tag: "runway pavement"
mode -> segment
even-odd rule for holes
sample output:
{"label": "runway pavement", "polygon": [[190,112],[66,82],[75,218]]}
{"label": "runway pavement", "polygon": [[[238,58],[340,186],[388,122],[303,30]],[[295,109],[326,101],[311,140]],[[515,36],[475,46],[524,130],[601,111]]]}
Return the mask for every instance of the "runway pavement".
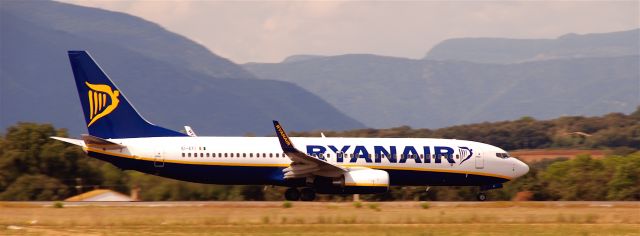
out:
{"label": "runway pavement", "polygon": [[[88,206],[111,207],[209,207],[282,207],[282,201],[136,201],[134,202],[63,202],[64,207],[79,207]],[[476,201],[461,202],[427,201],[431,207],[507,207],[511,206],[528,207],[633,207],[640,208],[640,201],[530,201],[522,202],[500,201],[474,202]],[[37,206],[48,207],[52,206],[55,202],[49,201],[7,201],[0,202],[0,206],[5,205],[14,205]],[[419,203],[418,201],[396,201],[392,202],[375,202],[383,207],[403,207],[412,206]],[[295,202],[296,205],[303,205],[308,207],[334,205],[352,204],[352,202]]]}

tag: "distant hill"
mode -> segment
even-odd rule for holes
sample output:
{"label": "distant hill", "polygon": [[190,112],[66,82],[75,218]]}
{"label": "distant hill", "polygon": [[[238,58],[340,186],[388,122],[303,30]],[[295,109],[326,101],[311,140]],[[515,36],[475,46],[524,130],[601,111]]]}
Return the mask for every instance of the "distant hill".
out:
{"label": "distant hill", "polygon": [[575,34],[567,34],[555,39],[518,39],[496,38],[458,38],[446,40],[438,44],[427,53],[424,59],[433,60],[446,60],[465,61],[481,63],[516,63],[541,60],[594,57],[614,57],[640,54],[640,29],[609,33],[599,33],[579,35]]}
{"label": "distant hill", "polygon": [[345,113],[371,127],[384,128],[406,125],[418,128],[436,128],[469,123],[517,119],[523,116],[530,116],[541,119],[547,119],[565,115],[599,115],[611,112],[631,112],[640,104],[639,69],[640,61],[638,56],[627,56],[600,58],[559,59],[512,64],[485,64],[457,61],[418,60],[370,55],[344,55],[319,58],[289,63],[247,64],[243,66],[259,77],[296,83],[323,98]]}
{"label": "distant hill", "polygon": [[286,58],[281,62],[283,63],[287,63],[298,62],[307,60],[321,58],[325,56],[315,55],[293,55]]}
{"label": "distant hill", "polygon": [[145,117],[156,124],[179,130],[185,125],[191,125],[200,135],[241,135],[249,132],[261,135],[273,133],[271,119],[280,119],[291,130],[336,129],[340,130],[363,127],[361,123],[346,116],[318,97],[291,83],[268,80],[258,80],[250,73],[229,61],[214,54],[184,37],[171,33],[152,23],[124,14],[54,2],[28,1],[3,1],[0,5],[0,126],[3,129],[19,121],[30,121],[52,123],[58,127],[69,128],[71,136],[86,133],[86,129],[66,52],[68,50],[88,50],[112,79],[119,85],[128,98]]}
{"label": "distant hill", "polygon": [[232,62],[214,54],[204,47],[180,35],[168,31],[156,24],[135,16],[122,13],[55,2],[13,1],[1,4],[9,11],[15,13],[20,13],[20,18],[26,21],[34,23],[48,29],[66,32],[96,42],[116,44],[121,47],[178,67],[192,70],[218,78],[254,78],[254,76]]}

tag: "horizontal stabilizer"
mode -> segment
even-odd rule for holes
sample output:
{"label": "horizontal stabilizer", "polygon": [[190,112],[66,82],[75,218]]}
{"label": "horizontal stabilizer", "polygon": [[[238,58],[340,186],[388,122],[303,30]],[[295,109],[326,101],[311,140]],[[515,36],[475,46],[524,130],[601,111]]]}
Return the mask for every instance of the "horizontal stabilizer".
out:
{"label": "horizontal stabilizer", "polygon": [[53,139],[54,139],[68,143],[83,147],[85,146],[85,144],[83,140],[68,138],[61,137],[57,137],[53,136],[55,137],[49,137]]}
{"label": "horizontal stabilizer", "polygon": [[126,147],[126,146],[116,143],[112,142],[108,140],[93,136],[87,134],[83,134],[82,136],[84,143],[87,147],[91,147],[109,149],[121,149]]}

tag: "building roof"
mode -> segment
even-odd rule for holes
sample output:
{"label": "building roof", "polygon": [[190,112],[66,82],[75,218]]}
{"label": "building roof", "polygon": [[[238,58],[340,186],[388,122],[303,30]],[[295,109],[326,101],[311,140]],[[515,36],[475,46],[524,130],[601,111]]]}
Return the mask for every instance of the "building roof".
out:
{"label": "building roof", "polygon": [[132,201],[134,200],[130,197],[121,193],[106,189],[97,189],[74,196],[69,198],[65,199],[65,201]]}

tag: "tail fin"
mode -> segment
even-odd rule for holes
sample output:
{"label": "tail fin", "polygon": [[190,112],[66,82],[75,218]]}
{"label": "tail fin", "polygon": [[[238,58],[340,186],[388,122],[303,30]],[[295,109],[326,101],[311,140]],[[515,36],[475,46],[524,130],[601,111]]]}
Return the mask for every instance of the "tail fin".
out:
{"label": "tail fin", "polygon": [[163,137],[164,136],[185,136],[187,135],[151,124],[142,117],[127,100],[122,92],[115,85],[94,61],[86,51],[69,51],[68,54],[70,61],[88,129],[90,135],[106,139],[111,138]]}

